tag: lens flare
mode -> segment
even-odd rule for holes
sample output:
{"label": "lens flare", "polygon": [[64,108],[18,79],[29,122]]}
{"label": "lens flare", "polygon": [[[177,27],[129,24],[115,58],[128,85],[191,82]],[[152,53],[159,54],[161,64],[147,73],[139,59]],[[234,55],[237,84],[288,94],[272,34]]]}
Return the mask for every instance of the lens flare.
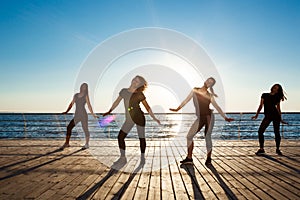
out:
{"label": "lens flare", "polygon": [[114,115],[108,115],[110,116],[106,116],[104,117],[98,121],[99,126],[103,128],[104,127],[108,126],[109,124],[115,120],[116,116]]}
{"label": "lens flare", "polygon": [[[143,166],[143,172],[149,172],[170,166],[171,162],[175,164],[186,154],[185,148],[181,148],[174,150],[174,144],[178,144],[181,146],[186,139],[186,135],[192,123],[192,118],[188,113],[195,110],[191,102],[178,113],[169,113],[169,106],[174,107],[180,104],[194,87],[200,85],[207,77],[213,77],[218,81],[214,88],[219,96],[218,103],[223,109],[225,105],[224,92],[221,78],[213,62],[206,52],[196,41],[181,33],[174,30],[154,27],[147,27],[124,31],[107,39],[94,48],[83,63],[76,79],[75,88],[77,89],[82,82],[89,82],[91,102],[103,102],[101,110],[106,110],[119,95],[119,92],[125,87],[129,85],[133,77],[140,75],[146,78],[149,87],[145,92],[147,100],[160,121],[162,122],[162,126],[158,126],[154,121],[148,121],[145,130],[146,137],[151,139],[152,145],[146,148],[145,157],[148,163],[155,159],[160,159],[159,165],[155,162],[147,164]],[[126,152],[128,162],[125,167],[121,169],[120,166],[116,166],[115,161],[119,159],[120,151],[117,141],[110,139],[115,139],[123,125],[125,117],[123,105],[114,109],[115,116],[102,117],[100,121],[96,120],[97,126],[106,130],[101,130],[105,136],[106,132],[110,135],[99,142],[99,134],[92,134],[97,137],[91,137],[89,152],[102,163],[117,170],[132,173],[131,167],[135,166],[139,159],[142,161],[139,146],[139,140],[132,140],[128,141],[131,145],[127,145]],[[200,157],[206,157],[205,140],[198,141],[201,148],[200,153]],[[166,137],[165,146],[156,147],[157,142]],[[130,137],[137,138],[137,130],[133,128]],[[166,155],[166,152],[172,152],[173,158],[159,155]],[[149,114],[144,117],[149,119]],[[222,132],[222,125],[221,128],[218,132]],[[219,120],[221,124],[224,120]]]}

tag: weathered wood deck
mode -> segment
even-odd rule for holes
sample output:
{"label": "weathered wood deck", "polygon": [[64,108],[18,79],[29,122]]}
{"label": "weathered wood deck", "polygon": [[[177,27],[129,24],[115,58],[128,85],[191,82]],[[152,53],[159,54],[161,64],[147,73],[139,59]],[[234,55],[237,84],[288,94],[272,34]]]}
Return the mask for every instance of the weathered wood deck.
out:
{"label": "weathered wood deck", "polygon": [[[62,151],[56,151],[63,141],[52,140],[48,141],[42,140],[0,140],[0,199],[300,199],[300,141],[282,141],[282,151],[285,156],[276,156],[274,141],[266,141],[266,156],[255,156],[258,141],[218,141],[214,148],[212,166],[207,168],[204,164],[205,160],[203,150],[203,142],[195,141],[194,165],[181,166],[179,162],[181,158],[173,158],[176,153],[185,151],[185,142],[172,142],[164,140],[147,141],[146,164],[141,166],[138,159],[132,159],[120,170],[113,169],[109,166],[103,164],[86,150],[80,150],[80,141],[72,141],[71,147]],[[138,149],[138,140],[126,141],[127,145]],[[116,147],[118,141],[105,141]],[[165,151],[160,151],[161,148],[168,146]],[[106,155],[102,155],[104,160]]]}

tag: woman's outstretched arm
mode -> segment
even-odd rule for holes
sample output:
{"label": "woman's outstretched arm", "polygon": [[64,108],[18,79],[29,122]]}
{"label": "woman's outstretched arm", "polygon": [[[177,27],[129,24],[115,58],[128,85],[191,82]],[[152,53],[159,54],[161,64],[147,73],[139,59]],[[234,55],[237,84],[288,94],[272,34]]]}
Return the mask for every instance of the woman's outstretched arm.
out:
{"label": "woman's outstretched arm", "polygon": [[152,111],[152,110],[149,105],[147,101],[145,100],[142,101],[142,102],[147,111],[153,119],[154,120],[159,124],[161,124],[159,120],[157,119]]}
{"label": "woman's outstretched arm", "polygon": [[88,95],[86,95],[86,100],[88,107],[89,111],[90,111],[94,118],[98,118],[98,117],[93,111],[92,107],[90,103],[90,100]]}
{"label": "woman's outstretched arm", "polygon": [[254,119],[257,119],[258,116],[262,108],[263,108],[264,100],[265,99],[261,98],[260,104],[257,110],[256,115],[255,115],[250,118]]}
{"label": "woman's outstretched arm", "polygon": [[112,105],[113,106],[109,109],[110,110],[102,115],[105,116],[109,114],[118,106],[122,99],[121,95],[120,97],[119,95],[117,98]]}
{"label": "woman's outstretched arm", "polygon": [[276,106],[277,109],[280,116],[281,119],[281,112],[280,101]]}
{"label": "woman's outstretched arm", "polygon": [[67,114],[71,109],[75,102],[75,98],[73,96],[73,99],[69,105],[66,111],[64,112],[61,113],[63,114]]}
{"label": "woman's outstretched arm", "polygon": [[276,106],[277,109],[280,116],[281,122],[283,124],[288,124],[288,122],[284,121],[281,116],[281,112],[280,101]]}
{"label": "woman's outstretched arm", "polygon": [[233,118],[228,118],[219,106],[215,100],[213,96],[211,98],[211,102],[214,107],[215,107],[219,114],[221,114],[221,116],[226,120],[224,121],[230,122],[234,120]]}
{"label": "woman's outstretched arm", "polygon": [[193,89],[188,96],[186,98],[176,109],[171,108],[168,110],[176,112],[178,111],[183,107],[192,99],[193,95]]}

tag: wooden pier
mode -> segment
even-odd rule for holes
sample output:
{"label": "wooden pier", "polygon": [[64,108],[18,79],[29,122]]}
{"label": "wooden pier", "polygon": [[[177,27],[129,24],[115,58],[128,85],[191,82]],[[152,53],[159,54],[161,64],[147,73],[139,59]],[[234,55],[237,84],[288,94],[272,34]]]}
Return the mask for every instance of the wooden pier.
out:
{"label": "wooden pier", "polygon": [[[139,159],[129,157],[127,163],[118,170],[103,161],[111,155],[99,155],[101,159],[92,154],[90,150],[81,150],[81,141],[71,141],[71,147],[61,151],[57,150],[64,141],[56,140],[0,140],[0,199],[140,199],[254,199],[300,199],[300,140],[283,140],[281,149],[284,156],[275,155],[275,141],[266,141],[266,155],[258,157],[254,154],[258,148],[258,141],[246,140],[220,140],[214,144],[212,166],[205,166],[205,146],[202,140],[195,141],[194,160],[194,165],[180,165],[179,161],[186,156],[181,153],[186,151],[185,141],[181,142],[163,139],[161,140],[147,140],[146,163],[141,164]],[[137,140],[127,140],[126,145],[139,151],[139,144]],[[117,148],[117,140],[104,141],[108,144]],[[182,154],[180,158],[176,155]]]}

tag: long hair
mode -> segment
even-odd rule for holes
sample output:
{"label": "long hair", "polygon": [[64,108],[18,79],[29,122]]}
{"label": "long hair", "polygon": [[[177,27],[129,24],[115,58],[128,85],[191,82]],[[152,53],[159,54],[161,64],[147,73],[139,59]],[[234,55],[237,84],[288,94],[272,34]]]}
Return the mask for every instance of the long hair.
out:
{"label": "long hair", "polygon": [[278,100],[279,101],[283,101],[288,99],[285,97],[283,89],[281,85],[279,84],[274,84],[271,88],[271,92],[273,88],[277,86],[278,88],[278,92],[275,94]]}
{"label": "long hair", "polygon": [[80,93],[85,93],[83,94],[88,95],[88,84],[86,83],[82,83],[80,87]]}
{"label": "long hair", "polygon": [[135,90],[138,92],[142,92],[146,89],[148,84],[144,77],[137,75],[136,78],[138,78],[140,81],[141,82],[141,86]]}
{"label": "long hair", "polygon": [[207,78],[210,79],[214,82],[212,86],[209,88],[211,93],[214,97],[218,97],[217,93],[216,95],[213,88],[214,84],[215,86],[216,80],[212,77]]}

